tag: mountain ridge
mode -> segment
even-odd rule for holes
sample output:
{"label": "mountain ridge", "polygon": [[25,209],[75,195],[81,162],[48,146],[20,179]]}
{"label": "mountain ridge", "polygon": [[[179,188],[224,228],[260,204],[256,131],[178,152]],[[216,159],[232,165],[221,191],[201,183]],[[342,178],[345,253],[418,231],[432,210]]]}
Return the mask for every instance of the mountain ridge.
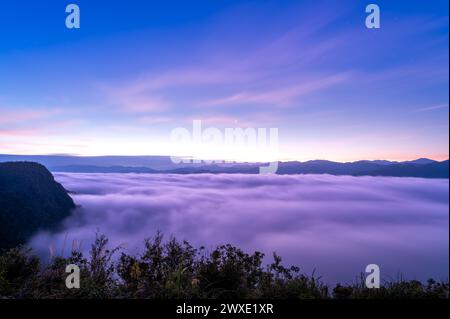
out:
{"label": "mountain ridge", "polygon": [[[155,174],[159,173],[166,174],[193,174],[210,173],[217,174],[221,173],[236,174],[259,174],[259,166],[264,166],[269,163],[206,163],[176,164],[171,162],[170,157],[156,156],[132,157],[115,156],[97,157],[51,156],[0,155],[0,163],[6,159],[37,159],[52,172],[83,173],[142,173]],[[337,162],[326,160],[293,161],[279,162],[277,173],[281,175],[300,174],[320,174],[364,176],[420,177],[427,178],[449,178],[448,160],[440,162],[426,158],[421,158],[414,160],[401,162],[382,160],[362,160],[351,162]],[[105,158],[104,164],[100,161]]]}

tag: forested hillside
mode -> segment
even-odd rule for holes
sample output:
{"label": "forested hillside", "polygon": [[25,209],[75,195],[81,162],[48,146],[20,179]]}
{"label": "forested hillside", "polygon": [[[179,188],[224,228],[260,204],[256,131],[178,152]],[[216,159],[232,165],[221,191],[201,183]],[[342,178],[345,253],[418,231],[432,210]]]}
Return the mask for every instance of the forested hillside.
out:
{"label": "forested hillside", "polygon": [[47,229],[55,226],[62,220],[69,215],[71,211],[75,206],[73,201],[67,193],[63,186],[56,182],[50,172],[43,166],[37,163],[25,162],[11,162],[9,163],[0,163],[0,248],[10,248],[23,243],[35,232],[41,229]]}

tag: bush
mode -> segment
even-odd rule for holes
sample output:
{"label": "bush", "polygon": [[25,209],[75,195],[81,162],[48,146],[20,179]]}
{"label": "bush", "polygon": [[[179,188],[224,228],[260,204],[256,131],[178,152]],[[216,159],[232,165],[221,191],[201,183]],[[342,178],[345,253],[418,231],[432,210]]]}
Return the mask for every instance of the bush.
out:
{"label": "bush", "polygon": [[[120,298],[185,299],[203,298],[288,299],[351,299],[448,298],[449,284],[430,280],[425,284],[415,281],[407,281],[401,280],[384,284],[380,289],[367,289],[362,281],[357,284],[344,286],[338,284],[332,290],[318,278],[301,274],[298,267],[284,267],[281,258],[274,253],[272,263],[263,266],[264,254],[256,252],[250,255],[231,245],[222,245],[207,253],[203,247],[196,249],[186,241],[180,242],[173,238],[164,243],[162,234],[158,233],[153,239],[145,241],[145,248],[140,255],[130,255],[123,252],[117,258],[118,248],[108,249],[108,239],[104,236],[98,235],[86,259],[80,251],[74,251],[68,258],[54,257],[48,265],[42,265],[39,259],[28,250],[22,247],[11,249],[0,256],[0,298],[64,299],[69,298],[104,299]],[[68,264],[76,264],[80,269],[81,285],[80,289],[68,289],[65,285],[66,274],[65,269]]]}

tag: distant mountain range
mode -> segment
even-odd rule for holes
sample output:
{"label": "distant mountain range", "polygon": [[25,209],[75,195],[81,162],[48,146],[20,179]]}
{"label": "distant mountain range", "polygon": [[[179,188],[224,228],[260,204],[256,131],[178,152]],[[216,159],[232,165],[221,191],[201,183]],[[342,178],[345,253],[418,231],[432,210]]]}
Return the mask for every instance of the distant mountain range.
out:
{"label": "distant mountain range", "polygon": [[[259,167],[268,164],[262,163],[209,164],[174,164],[168,156],[116,156],[82,157],[58,155],[40,156],[14,155],[0,155],[0,162],[21,161],[30,161],[37,162],[45,166],[52,172],[95,173],[169,173],[174,174],[225,173],[234,174],[238,173],[249,174],[259,174]],[[425,158],[411,161],[400,162],[381,160],[364,160],[344,163],[322,160],[315,160],[303,162],[293,161],[279,163],[277,174],[320,174],[366,176],[389,176],[435,178],[449,178],[449,160],[440,162]]]}

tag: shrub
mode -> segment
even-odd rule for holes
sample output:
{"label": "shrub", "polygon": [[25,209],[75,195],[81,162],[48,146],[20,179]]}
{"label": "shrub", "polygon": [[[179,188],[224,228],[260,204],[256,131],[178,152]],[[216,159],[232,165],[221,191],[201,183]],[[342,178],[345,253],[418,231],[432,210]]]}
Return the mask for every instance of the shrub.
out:
{"label": "shrub", "polygon": [[[257,252],[249,255],[236,247],[229,245],[222,245],[208,253],[203,247],[196,249],[186,241],[180,242],[173,238],[164,243],[162,234],[158,233],[154,238],[145,241],[145,248],[141,254],[131,255],[122,252],[117,256],[119,248],[108,249],[108,239],[102,235],[98,235],[87,257],[78,251],[73,251],[69,257],[53,257],[51,262],[45,265],[27,249],[22,247],[12,249],[0,255],[0,298],[64,299],[69,298],[104,299],[120,298],[187,299],[211,298],[280,299],[349,299],[448,298],[449,283],[430,280],[425,284],[415,281],[400,280],[396,282],[387,282],[379,289],[367,289],[362,279],[360,283],[349,285],[336,285],[332,290],[318,278],[301,274],[298,267],[284,267],[280,256],[274,254],[272,263],[264,266],[264,254]],[[68,264],[76,264],[80,269],[81,289],[67,289],[65,285],[66,274],[65,269]]]}

